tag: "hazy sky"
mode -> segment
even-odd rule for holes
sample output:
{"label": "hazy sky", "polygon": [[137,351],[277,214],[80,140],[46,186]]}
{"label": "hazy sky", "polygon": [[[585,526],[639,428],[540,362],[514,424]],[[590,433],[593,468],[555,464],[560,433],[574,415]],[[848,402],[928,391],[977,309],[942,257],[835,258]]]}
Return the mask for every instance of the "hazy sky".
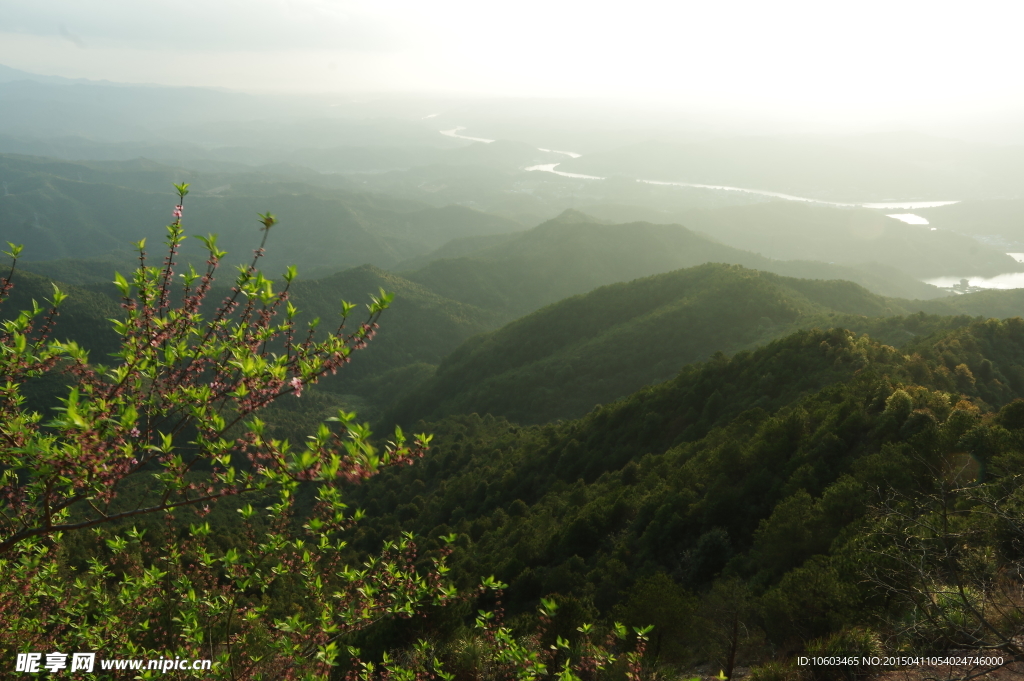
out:
{"label": "hazy sky", "polygon": [[0,64],[44,74],[152,83],[206,85],[261,91],[418,91],[555,96],[594,95],[687,106],[855,116],[898,112],[1000,109],[1024,104],[1024,41],[1019,38],[1024,2],[837,2],[780,0],[676,2],[592,2],[533,0],[500,3],[463,0],[174,0],[0,0]]}

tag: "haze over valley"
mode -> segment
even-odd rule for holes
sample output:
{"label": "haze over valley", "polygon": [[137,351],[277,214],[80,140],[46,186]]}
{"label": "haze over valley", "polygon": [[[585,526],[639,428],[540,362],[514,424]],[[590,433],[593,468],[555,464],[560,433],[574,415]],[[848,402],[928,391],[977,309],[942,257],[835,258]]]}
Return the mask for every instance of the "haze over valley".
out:
{"label": "haze over valley", "polygon": [[[26,533],[66,592],[61,602],[78,603],[85,584],[71,577],[107,566],[93,594],[134,582],[131,570],[180,569],[180,588],[202,601],[207,625],[137,608],[140,656],[217,657],[213,678],[340,678],[367,659],[416,666],[417,679],[517,679],[569,681],[878,679],[897,668],[963,681],[1001,666],[1020,671],[1023,606],[1020,476],[1024,474],[1024,98],[1020,96],[1018,10],[998,6],[961,15],[911,2],[838,10],[789,1],[774,10],[746,2],[673,8],[645,2],[613,12],[572,2],[503,8],[447,1],[430,12],[412,2],[257,1],[247,9],[187,1],[178,14],[203,11],[204,20],[157,16],[152,8],[104,0],[94,16],[73,2],[17,3],[0,13],[0,239],[16,263],[0,288],[6,357],[19,358],[28,344],[41,364],[24,372],[13,358],[0,385],[0,499],[51,493],[35,475],[70,483],[75,466],[53,462],[102,441],[83,475],[126,472],[109,494],[72,493],[41,527],[16,529],[24,508],[0,500],[0,584],[33,584],[3,556]],[[163,431],[143,399],[115,415],[109,405],[133,389],[159,395],[163,362],[180,362],[175,386],[199,376],[189,399],[169,411],[186,421],[219,398],[216,428]],[[0,668],[30,644],[70,650],[92,625],[40,625],[26,603],[6,635],[0,625]],[[122,567],[123,537],[203,542],[204,585],[184,587],[196,561],[138,551],[136,567]],[[400,570],[438,570],[416,586],[444,596],[321,613],[331,603],[379,596],[400,582]],[[278,336],[221,331],[167,339],[177,324],[234,324],[258,330],[275,314],[287,319]],[[285,470],[261,488],[190,498],[196,489]],[[412,466],[386,466],[386,447],[402,452],[404,433],[429,433]],[[991,654],[1007,663],[925,664],[923,656]],[[902,656],[918,662],[847,664],[842,676],[819,660]],[[324,366],[298,361],[302,348],[342,343]],[[265,394],[246,373],[293,359],[300,368],[271,369]],[[40,331],[76,345],[55,344],[61,359],[43,360]],[[222,366],[198,367],[203,349],[225,344]],[[77,425],[78,403],[99,405],[96,426]],[[104,402],[85,380],[86,366],[114,396]],[[121,621],[82,604],[82,622]],[[230,392],[214,375],[230,366],[240,383]],[[343,454],[310,464],[325,441]],[[145,344],[125,324],[139,309]],[[70,539],[51,538],[55,519],[68,523]],[[172,45],[151,32],[165,21]],[[17,428],[36,428],[38,449]],[[53,320],[42,313],[65,293]]]}

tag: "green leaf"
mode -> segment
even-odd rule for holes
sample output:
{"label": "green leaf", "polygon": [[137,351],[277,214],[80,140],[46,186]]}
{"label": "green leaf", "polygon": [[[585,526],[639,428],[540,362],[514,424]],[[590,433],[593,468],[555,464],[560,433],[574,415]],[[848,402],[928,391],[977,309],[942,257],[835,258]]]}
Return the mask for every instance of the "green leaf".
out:
{"label": "green leaf", "polygon": [[125,297],[127,297],[129,293],[129,285],[125,277],[118,272],[115,271],[115,278],[114,283]]}
{"label": "green leaf", "polygon": [[51,302],[52,306],[55,307],[59,306],[68,296],[59,289],[56,284],[52,284],[53,289],[54,293]]}
{"label": "green leaf", "polygon": [[277,219],[275,215],[269,212],[266,213],[258,213],[258,217],[260,218],[259,222],[263,225],[262,230],[268,230],[277,223]]}

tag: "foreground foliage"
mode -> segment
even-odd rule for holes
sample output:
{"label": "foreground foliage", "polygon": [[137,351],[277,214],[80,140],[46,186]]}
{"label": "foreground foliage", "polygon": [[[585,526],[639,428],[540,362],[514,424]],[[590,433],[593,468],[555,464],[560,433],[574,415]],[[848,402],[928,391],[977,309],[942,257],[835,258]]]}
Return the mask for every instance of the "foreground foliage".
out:
{"label": "foreground foliage", "polygon": [[[403,651],[399,659],[380,652],[380,665],[364,661],[355,634],[390,619],[410,619],[443,605],[499,594],[494,610],[481,610],[469,640],[479,653],[474,669],[492,679],[590,678],[617,662],[611,648],[633,638],[637,646],[618,662],[628,678],[638,679],[647,630],[616,626],[602,644],[587,624],[572,639],[545,640],[544,631],[558,605],[546,601],[534,636],[518,638],[501,621],[500,594],[506,586],[491,578],[460,595],[446,580],[453,535],[428,555],[421,554],[411,534],[402,533],[352,562],[342,535],[360,516],[343,503],[342,485],[370,478],[386,467],[411,463],[425,453],[431,437],[419,434],[410,444],[399,428],[382,449],[372,443],[369,429],[343,410],[320,425],[301,448],[271,434],[281,429],[256,417],[257,411],[280,417],[289,411],[267,409],[283,396],[299,398],[324,376],[335,373],[375,337],[377,320],[392,298],[383,292],[368,305],[368,319],[349,333],[344,326],[355,306],[342,301],[338,328],[317,336],[317,318],[300,333],[289,291],[296,272],[289,268],[281,291],[256,268],[275,216],[260,214],[264,239],[220,306],[211,313],[203,306],[223,254],[212,235],[203,239],[209,254],[203,273],[189,267],[175,285],[176,258],[184,237],[180,222],[187,185],[180,185],[163,265],[147,266],[144,240],[138,244],[139,264],[131,281],[116,274],[124,314],[113,323],[121,342],[111,367],[93,363],[78,343],[55,340],[54,325],[65,294],[55,287],[48,312],[38,305],[6,322],[0,340],[0,439],[0,654],[5,660],[46,651],[50,671],[64,670],[67,653],[94,653],[102,660],[211,660],[213,679],[454,679],[441,665],[452,656],[424,641]],[[50,414],[30,407],[25,393],[42,382],[41,393],[67,391]],[[166,675],[169,667],[142,667],[140,679]],[[14,265],[0,285],[0,297],[12,288]],[[12,246],[8,255],[16,262],[21,247]],[[173,666],[171,677],[192,675]]]}
{"label": "foreground foliage", "polygon": [[[296,272],[290,268],[280,292],[256,268],[262,244],[216,312],[208,318],[200,312],[223,254],[212,236],[204,239],[209,255],[204,272],[188,268],[176,285],[176,255],[183,239],[180,200],[168,231],[168,256],[160,267],[147,266],[143,241],[132,282],[116,274],[124,316],[114,324],[122,343],[111,367],[94,364],[76,343],[54,340],[54,323],[64,295],[55,287],[48,312],[37,306],[4,324],[0,408],[0,619],[0,647],[6,660],[23,651],[86,651],[131,658],[175,656],[212,659],[224,678],[294,678],[326,674],[340,659],[339,638],[389,615],[409,617],[424,605],[444,603],[453,593],[444,583],[446,549],[424,562],[410,536],[385,544],[383,551],[356,568],[343,563],[338,533],[354,520],[342,500],[341,484],[372,476],[384,466],[413,462],[427,447],[427,435],[408,444],[400,430],[382,450],[371,444],[369,431],[343,411],[323,425],[300,447],[269,437],[256,412],[285,395],[301,396],[304,388],[345,365],[353,352],[371,340],[390,297],[383,295],[368,306],[369,319],[347,333],[344,324],[355,305],[342,303],[340,327],[325,337],[314,338],[315,321],[299,332],[287,291]],[[52,420],[25,408],[24,386],[61,372],[74,382]],[[229,500],[237,522],[214,528],[203,517],[221,500]],[[298,517],[295,496],[304,488],[313,498]],[[270,606],[275,594],[290,591],[288,610]],[[264,243],[276,219],[261,215]],[[5,295],[13,284],[9,274],[0,285]]]}

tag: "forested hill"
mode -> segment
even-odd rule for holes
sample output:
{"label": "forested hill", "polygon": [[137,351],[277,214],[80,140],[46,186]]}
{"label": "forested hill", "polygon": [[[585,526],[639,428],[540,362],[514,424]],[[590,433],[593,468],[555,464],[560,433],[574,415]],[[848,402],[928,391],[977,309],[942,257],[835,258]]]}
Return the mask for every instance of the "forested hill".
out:
{"label": "forested hill", "polygon": [[773,260],[751,252],[731,247],[682,226],[646,223],[605,224],[576,211],[569,211],[531,230],[512,235],[470,238],[450,243],[429,256],[421,256],[399,267],[405,276],[447,297],[489,309],[506,311],[509,320],[567,297],[592,290],[598,286],[712,262],[729,263],[795,277],[850,280],[883,295],[913,298],[930,298],[941,294],[939,290],[896,271],[880,267],[853,268],[813,262]]}
{"label": "forested hill", "polygon": [[716,352],[732,353],[759,345],[799,329],[843,323],[859,330],[881,333],[886,341],[901,344],[932,327],[918,317],[884,328],[876,318],[917,312],[915,303],[879,297],[850,282],[794,279],[731,265],[708,264],[633,281],[611,285],[556,303],[493,332],[470,340],[442,362],[435,376],[398,405],[389,416],[404,424],[460,413],[487,413],[525,424],[580,417],[596,405],[622,398],[647,384],[668,380],[685,364],[706,359]]}
{"label": "forested hill", "polygon": [[[110,320],[121,316],[122,310],[110,297],[76,286],[61,283],[58,288],[68,297],[60,304],[49,338],[74,342],[87,349],[91,362],[111,364],[110,355],[120,350],[120,338],[113,330]],[[30,341],[38,337],[38,333],[46,324],[54,294],[54,282],[35,274],[16,270],[13,277],[13,286],[0,304],[0,320],[14,319],[23,311],[32,311],[36,304],[43,309],[35,319],[35,332],[28,337]],[[54,398],[66,396],[67,383],[72,377],[48,372],[42,376],[28,379],[23,386],[21,393],[26,399],[25,408],[44,413],[58,405]],[[8,261],[0,272],[0,276],[7,276],[10,272]]]}
{"label": "forested hill", "polygon": [[[323,186],[313,171],[272,172],[253,169],[234,173],[199,173],[146,161],[107,163],[77,163],[0,154],[0,239],[25,245],[25,260],[42,261],[108,257],[111,253],[131,251],[131,244],[145,237],[153,250],[164,238],[163,226],[170,222],[174,201],[168,193],[171,180],[196,182],[186,200],[185,225],[189,234],[216,233],[231,262],[245,262],[259,242],[257,212],[272,211],[281,223],[267,251],[266,267],[272,272],[297,263],[309,274],[324,275],[367,263],[385,267],[429,251],[454,238],[511,232],[522,228],[516,222],[461,206],[435,207],[420,203]],[[199,244],[190,239],[182,253],[198,263],[204,260]],[[50,269],[45,274],[61,278]]]}
{"label": "forested hill", "polygon": [[[716,581],[742,605],[742,621],[754,639],[782,649],[853,625],[885,626],[886,612],[865,576],[880,555],[856,548],[875,529],[863,515],[882,489],[914,494],[930,490],[945,457],[968,453],[983,465],[1022,448],[1021,436],[1019,419],[994,417],[997,409],[1024,395],[1024,321],[1014,319],[979,323],[937,335],[903,352],[842,329],[802,331],[757,350],[686,367],[676,378],[595,410],[582,419],[523,429],[500,418],[459,415],[421,426],[435,433],[436,445],[420,465],[390,472],[354,491],[355,500],[370,513],[355,532],[356,546],[367,548],[406,529],[429,539],[455,531],[460,537],[458,576],[468,581],[489,573],[510,584],[510,608],[517,612],[549,593],[576,604],[586,618],[599,612],[662,626],[662,656],[685,660],[685,648],[720,623],[721,609],[699,609],[698,598],[715,599]],[[679,605],[659,621],[659,599]],[[900,621],[900,603],[892,602],[892,621]]]}
{"label": "forested hill", "polygon": [[[70,285],[60,282],[58,286],[67,297],[59,307],[51,338],[75,342],[89,350],[91,360],[102,363],[108,361],[108,355],[120,349],[119,338],[113,330],[110,320],[121,316],[121,310],[118,304],[109,297],[78,286]],[[24,310],[32,310],[34,302],[44,309],[38,318],[37,329],[41,327],[50,307],[49,303],[53,298],[55,283],[48,278],[15,269],[12,286],[7,297],[0,305],[0,319],[12,319]],[[5,276],[10,272],[8,260],[0,271],[0,276]]]}
{"label": "forested hill", "polygon": [[[298,278],[291,289],[291,301],[298,309],[297,322],[302,325],[314,318],[320,318],[325,331],[336,326],[341,308],[341,300],[362,304],[381,289],[394,294],[394,300],[382,319],[379,334],[339,376],[337,381],[327,380],[326,384],[344,392],[349,381],[378,377],[391,370],[417,363],[437,364],[468,338],[494,328],[500,323],[500,317],[493,312],[445,298],[415,283],[372,266],[364,266],[346,270],[331,276],[307,281]],[[350,325],[360,322],[365,309],[360,305]]]}

